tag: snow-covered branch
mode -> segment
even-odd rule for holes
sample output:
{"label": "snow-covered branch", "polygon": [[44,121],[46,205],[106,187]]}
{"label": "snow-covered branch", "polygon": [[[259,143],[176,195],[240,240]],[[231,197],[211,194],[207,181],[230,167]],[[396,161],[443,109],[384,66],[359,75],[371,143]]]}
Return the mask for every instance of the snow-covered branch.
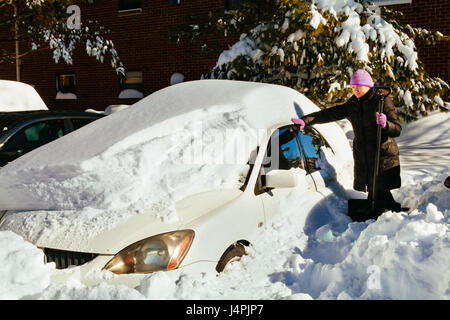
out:
{"label": "snow-covered branch", "polygon": [[[249,27],[249,31],[241,35],[240,40],[219,55],[216,66],[204,76],[208,78],[221,78],[280,83],[297,89],[318,103],[331,105],[345,101],[351,92],[349,84],[351,76],[356,69],[363,68],[370,72],[378,85],[388,85],[394,87],[395,99],[405,119],[413,119],[420,114],[425,115],[430,111],[439,110],[446,111],[450,105],[442,99],[449,95],[450,87],[443,80],[428,76],[418,57],[415,40],[429,38],[428,43],[432,44],[449,38],[439,33],[402,25],[394,18],[394,11],[375,10],[366,3],[352,0],[322,0],[300,1],[278,0],[272,4],[269,21],[267,12],[263,13],[265,19]],[[246,14],[250,14],[256,19],[261,13],[256,9],[244,9]],[[225,16],[221,16],[220,25],[230,24],[224,22]]]}

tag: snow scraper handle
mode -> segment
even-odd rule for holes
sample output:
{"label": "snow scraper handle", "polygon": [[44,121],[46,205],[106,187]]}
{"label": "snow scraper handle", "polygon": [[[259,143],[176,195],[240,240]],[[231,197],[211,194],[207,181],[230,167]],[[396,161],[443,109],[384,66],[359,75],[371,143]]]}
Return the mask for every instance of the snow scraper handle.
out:
{"label": "snow scraper handle", "polygon": [[[379,168],[380,155],[381,135],[381,126],[377,126],[377,133],[376,152],[375,157],[374,170],[372,186],[372,209],[374,209],[375,202],[376,186],[376,181],[378,176]],[[382,114],[384,107],[384,98],[388,96],[392,91],[391,87],[385,86],[375,86],[375,91],[380,97],[378,105],[378,112]]]}

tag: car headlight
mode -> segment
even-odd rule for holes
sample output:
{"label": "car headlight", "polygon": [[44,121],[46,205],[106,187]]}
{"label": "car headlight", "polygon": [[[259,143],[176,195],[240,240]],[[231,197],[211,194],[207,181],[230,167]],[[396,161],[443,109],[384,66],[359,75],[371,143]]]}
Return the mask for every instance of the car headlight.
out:
{"label": "car headlight", "polygon": [[122,250],[113,257],[103,268],[117,274],[138,273],[148,273],[158,271],[175,269],[180,265],[191,245],[194,237],[194,230],[179,230],[150,237],[135,243]]}

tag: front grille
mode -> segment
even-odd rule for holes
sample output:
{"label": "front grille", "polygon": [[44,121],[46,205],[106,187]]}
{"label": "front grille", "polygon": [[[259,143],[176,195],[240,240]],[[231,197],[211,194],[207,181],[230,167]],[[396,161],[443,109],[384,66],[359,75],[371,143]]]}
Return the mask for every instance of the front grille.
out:
{"label": "front grille", "polygon": [[44,247],[45,261],[46,263],[51,262],[56,262],[56,269],[64,269],[70,266],[79,266],[92,260],[99,255],[98,254],[67,251],[45,248]]}

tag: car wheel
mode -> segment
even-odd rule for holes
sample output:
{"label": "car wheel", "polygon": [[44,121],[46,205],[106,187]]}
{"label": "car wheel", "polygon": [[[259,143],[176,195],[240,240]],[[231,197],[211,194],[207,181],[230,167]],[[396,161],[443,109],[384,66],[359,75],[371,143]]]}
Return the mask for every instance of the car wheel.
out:
{"label": "car wheel", "polygon": [[246,254],[245,245],[243,242],[236,242],[227,249],[222,256],[219,261],[216,267],[216,271],[220,273],[224,270],[227,265],[236,262],[240,261],[241,257]]}

